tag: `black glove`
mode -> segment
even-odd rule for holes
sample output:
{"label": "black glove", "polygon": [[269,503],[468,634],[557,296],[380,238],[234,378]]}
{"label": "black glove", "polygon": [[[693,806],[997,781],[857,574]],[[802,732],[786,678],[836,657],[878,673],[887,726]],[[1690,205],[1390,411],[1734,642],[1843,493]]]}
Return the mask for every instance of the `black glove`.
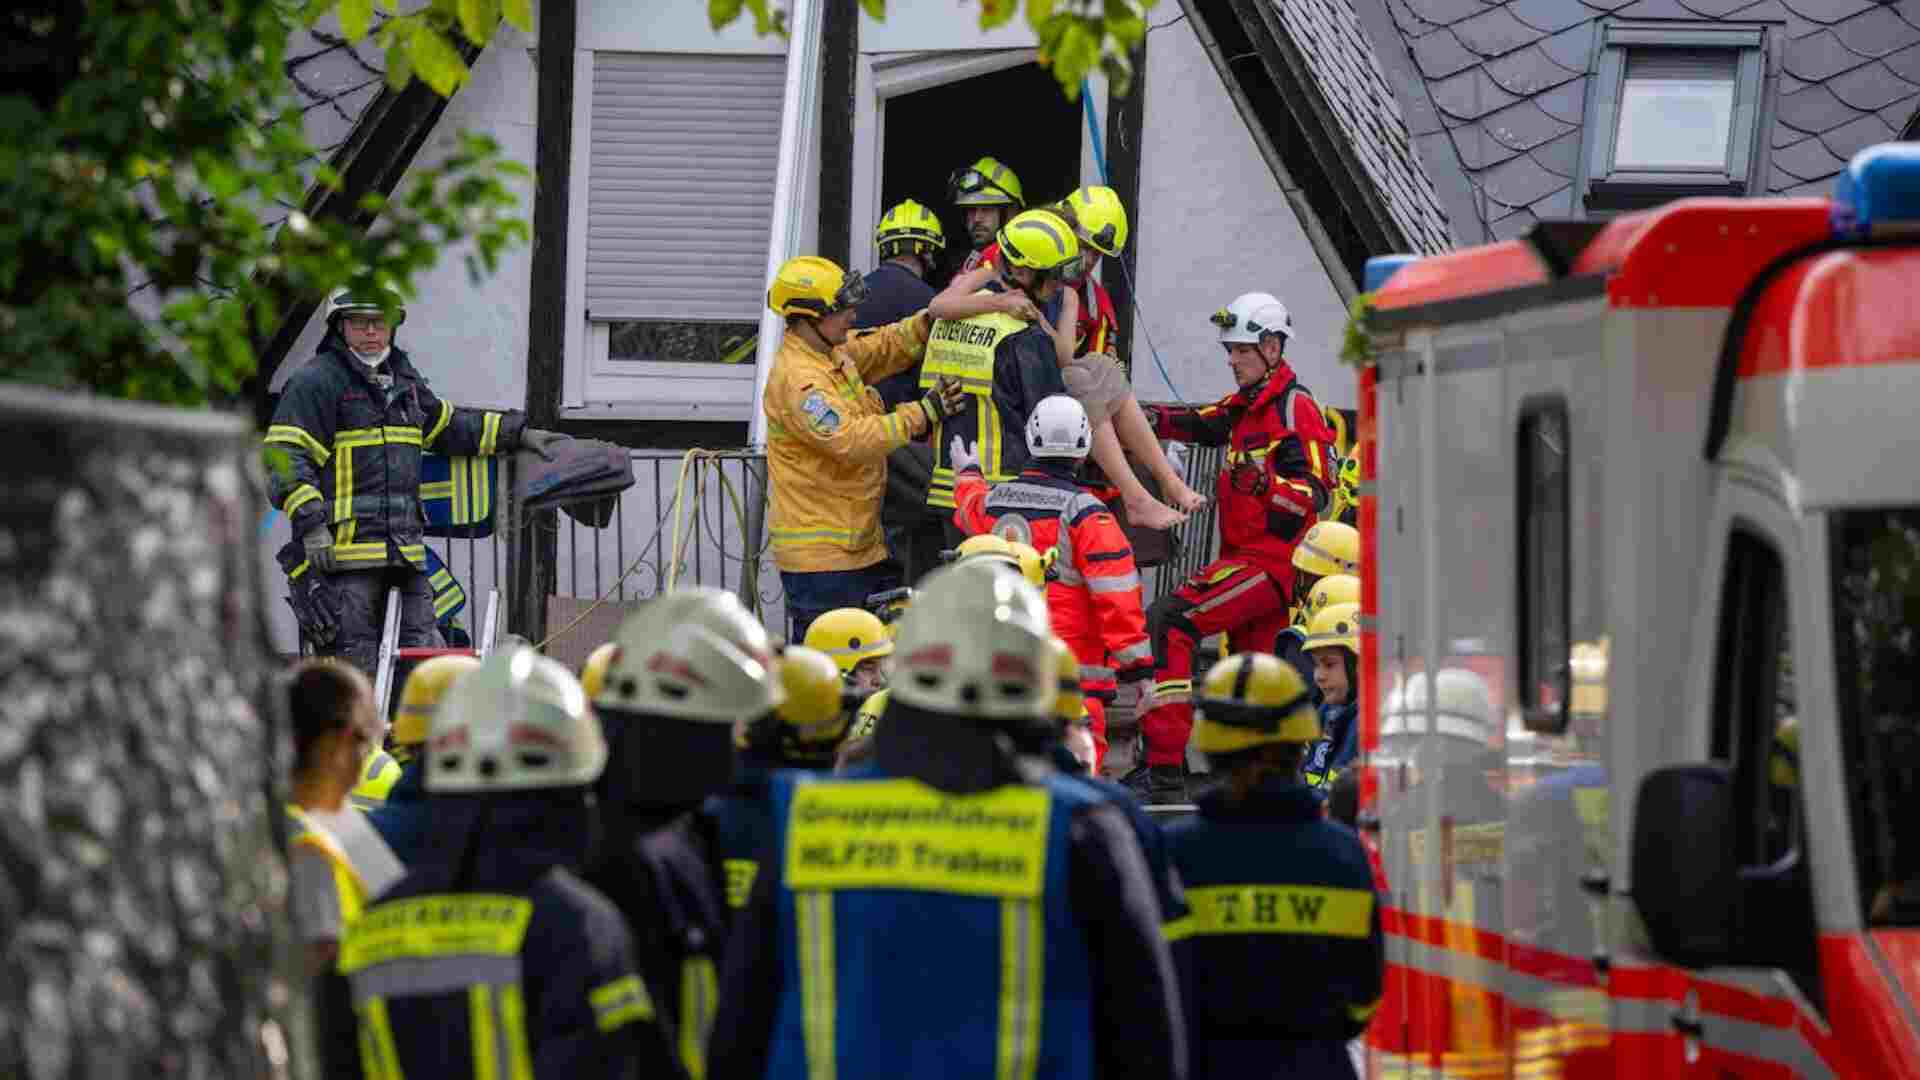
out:
{"label": "black glove", "polygon": [[926,412],[930,424],[935,424],[964,410],[967,404],[968,395],[960,381],[950,376],[939,376],[934,385],[919,401]]}
{"label": "black glove", "polygon": [[1233,467],[1230,476],[1230,484],[1235,491],[1242,494],[1256,497],[1264,494],[1270,486],[1271,482],[1264,464],[1253,462],[1245,462]]}
{"label": "black glove", "polygon": [[339,625],[337,599],[333,594],[331,584],[324,578],[310,572],[290,583],[290,592],[287,600],[295,615],[302,637],[317,649],[322,649],[332,644],[337,636]]}

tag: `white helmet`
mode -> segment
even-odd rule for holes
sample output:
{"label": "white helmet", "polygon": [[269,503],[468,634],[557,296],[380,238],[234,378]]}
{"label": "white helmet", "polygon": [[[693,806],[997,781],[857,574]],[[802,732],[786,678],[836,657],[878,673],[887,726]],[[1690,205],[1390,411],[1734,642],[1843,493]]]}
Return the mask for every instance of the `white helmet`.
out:
{"label": "white helmet", "polygon": [[1473,743],[1480,748],[1488,747],[1493,739],[1491,695],[1486,683],[1478,674],[1466,669],[1449,668],[1440,670],[1432,679],[1434,687],[1432,724],[1428,727],[1429,679],[1426,672],[1415,672],[1389,694],[1382,716],[1380,734],[1382,739],[1397,736],[1444,736]]}
{"label": "white helmet", "polygon": [[427,741],[425,785],[428,792],[457,793],[583,787],[594,783],[606,765],[609,752],[598,723],[576,678],[565,666],[524,646],[495,653],[472,671],[459,677],[446,693],[432,719]]}
{"label": "white helmet", "polygon": [[658,596],[622,622],[614,638],[617,649],[596,704],[602,708],[727,724],[738,718],[760,716],[785,700],[779,680],[773,676],[772,644],[764,627],[732,593],[708,587],[693,587]]}
{"label": "white helmet", "polygon": [[1284,305],[1270,293],[1250,292],[1237,297],[1226,307],[1215,312],[1209,319],[1219,329],[1219,339],[1222,344],[1257,344],[1264,335],[1276,333],[1290,339],[1293,333],[1290,316]]}
{"label": "white helmet", "polygon": [[1005,572],[981,559],[950,565],[929,574],[900,625],[890,685],[893,700],[937,712],[983,718],[1044,722],[1050,717],[1057,681],[1049,649],[1051,634],[1046,607],[1039,591],[1016,574]]}
{"label": "white helmet", "polygon": [[1030,456],[1034,458],[1052,458],[1083,459],[1090,453],[1092,440],[1091,429],[1086,412],[1078,401],[1068,395],[1054,394],[1043,399],[1033,408],[1026,425],[1026,441]]}
{"label": "white helmet", "polygon": [[383,303],[394,310],[393,328],[397,329],[406,319],[406,310],[399,296],[387,291],[383,297],[364,293],[355,294],[345,287],[336,291],[330,296],[326,312],[326,320],[331,326],[337,316],[348,314],[385,314]]}

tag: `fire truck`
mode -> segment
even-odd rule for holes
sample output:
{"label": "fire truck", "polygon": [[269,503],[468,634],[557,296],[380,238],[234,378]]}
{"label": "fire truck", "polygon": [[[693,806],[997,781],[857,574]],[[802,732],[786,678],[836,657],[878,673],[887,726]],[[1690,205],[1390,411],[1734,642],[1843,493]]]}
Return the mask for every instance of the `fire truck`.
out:
{"label": "fire truck", "polygon": [[1604,221],[1542,222],[1523,238],[1432,256],[1372,259],[1361,411],[1363,582],[1363,820],[1380,852],[1389,953],[1387,994],[1366,1038],[1369,1074],[1394,1077],[1920,1076],[1920,144],[1894,144],[1861,152],[1828,199],[1690,199]]}

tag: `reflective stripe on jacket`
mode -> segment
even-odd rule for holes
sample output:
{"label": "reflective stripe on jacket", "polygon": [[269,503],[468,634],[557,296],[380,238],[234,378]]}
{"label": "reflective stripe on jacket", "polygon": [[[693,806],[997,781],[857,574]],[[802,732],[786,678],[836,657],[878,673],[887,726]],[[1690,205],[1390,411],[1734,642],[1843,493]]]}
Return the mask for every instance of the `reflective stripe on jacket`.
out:
{"label": "reflective stripe on jacket", "polygon": [[920,314],[854,337],[826,356],[790,331],[785,335],[769,375],[762,406],[768,423],[769,502],[768,529],[776,564],[784,571],[811,572],[862,569],[886,558],[879,513],[885,484],[887,455],[928,429],[926,409],[916,400],[889,410],[868,383],[911,367],[921,356],[927,323]]}
{"label": "reflective stripe on jacket", "polygon": [[322,855],[331,867],[343,926],[351,926],[360,916],[369,898],[366,884],[350,857],[330,832],[310,819],[300,807],[290,804],[285,807],[289,822],[288,850],[308,849]]}

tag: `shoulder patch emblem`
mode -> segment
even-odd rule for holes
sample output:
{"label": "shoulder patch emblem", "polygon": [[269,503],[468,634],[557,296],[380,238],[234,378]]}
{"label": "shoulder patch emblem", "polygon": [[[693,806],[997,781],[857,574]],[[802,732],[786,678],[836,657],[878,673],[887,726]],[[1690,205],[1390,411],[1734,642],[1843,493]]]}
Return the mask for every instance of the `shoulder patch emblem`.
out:
{"label": "shoulder patch emblem", "polygon": [[842,419],[838,411],[834,409],[826,394],[820,390],[813,390],[804,397],[799,407],[806,416],[810,428],[819,434],[832,435],[841,425]]}
{"label": "shoulder patch emblem", "polygon": [[1013,541],[1032,546],[1033,541],[1031,526],[1022,514],[1009,513],[1000,516],[996,521],[991,533],[1005,540]]}

